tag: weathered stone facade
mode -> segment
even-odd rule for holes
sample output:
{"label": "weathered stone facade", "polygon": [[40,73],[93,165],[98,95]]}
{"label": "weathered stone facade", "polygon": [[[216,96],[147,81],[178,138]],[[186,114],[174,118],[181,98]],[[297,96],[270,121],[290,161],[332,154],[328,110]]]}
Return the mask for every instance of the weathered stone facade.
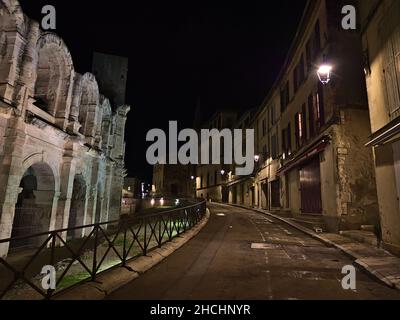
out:
{"label": "weathered stone facade", "polygon": [[[41,31],[38,23],[25,16],[16,0],[0,0],[0,239],[23,235],[32,231],[40,232],[119,218],[121,205],[121,193],[125,171],[124,164],[125,145],[124,140],[125,123],[130,107],[125,105],[111,105],[109,100],[101,95],[95,76],[89,73],[82,75],[75,72],[71,56],[63,40],[55,34]],[[10,249],[7,244],[0,247],[0,255],[6,255]]]}

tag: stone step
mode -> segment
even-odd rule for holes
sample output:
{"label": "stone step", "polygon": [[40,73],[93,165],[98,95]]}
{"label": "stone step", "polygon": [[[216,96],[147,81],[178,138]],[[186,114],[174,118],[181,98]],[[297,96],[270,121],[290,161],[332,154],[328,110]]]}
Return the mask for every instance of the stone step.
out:
{"label": "stone step", "polygon": [[340,234],[345,237],[349,238],[358,242],[371,245],[376,247],[377,245],[378,247],[378,242],[374,232],[359,230],[353,230],[351,231],[341,231]]}

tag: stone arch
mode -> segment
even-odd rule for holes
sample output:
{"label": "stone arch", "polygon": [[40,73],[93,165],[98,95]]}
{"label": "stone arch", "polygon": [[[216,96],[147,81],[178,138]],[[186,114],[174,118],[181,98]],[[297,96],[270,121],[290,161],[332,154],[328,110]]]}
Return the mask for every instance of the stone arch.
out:
{"label": "stone arch", "polygon": [[55,181],[55,191],[58,192],[60,191],[60,180],[59,169],[57,165],[55,165],[50,157],[47,153],[42,152],[40,153],[36,153],[32,154],[25,158],[22,164],[22,169],[21,176],[22,178],[23,173],[27,171],[29,167],[31,167],[36,163],[45,163],[51,170],[53,174]]}
{"label": "stone arch", "polygon": [[27,30],[27,26],[26,19],[17,0],[0,0],[0,96],[1,96],[11,101],[13,96],[13,87],[18,77],[20,60],[20,52],[24,47],[23,37],[25,37]]}
{"label": "stone arch", "polygon": [[99,103],[100,105],[100,96],[98,84],[96,80],[94,75],[90,73],[86,73],[82,78],[81,83],[81,90],[79,112],[79,121],[81,125],[80,133],[86,136],[86,137],[95,138],[97,131],[97,127],[100,110]]}
{"label": "stone arch", "polygon": [[46,32],[41,35],[37,43],[37,49],[35,58],[36,72],[36,77],[34,95],[36,100],[35,104],[57,118],[68,119],[70,110],[73,77],[74,69],[72,59],[69,51],[62,39],[55,34]]}
{"label": "stone arch", "polygon": [[[51,223],[51,219],[55,205],[54,204],[57,186],[56,177],[52,168],[45,162],[35,162],[31,165],[27,162],[29,166],[24,172],[20,181],[18,198],[15,207],[15,213],[13,219],[11,238],[13,238],[40,233],[48,231]],[[11,241],[10,246],[10,250],[23,249],[40,245],[41,238],[35,238]]]}

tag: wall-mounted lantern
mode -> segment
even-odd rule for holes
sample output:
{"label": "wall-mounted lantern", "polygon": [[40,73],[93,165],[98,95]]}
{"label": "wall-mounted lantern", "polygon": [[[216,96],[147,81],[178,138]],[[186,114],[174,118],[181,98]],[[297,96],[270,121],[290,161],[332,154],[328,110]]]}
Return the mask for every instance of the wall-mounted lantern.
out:
{"label": "wall-mounted lantern", "polygon": [[328,64],[324,64],[322,65],[321,65],[317,72],[320,82],[325,85],[329,83],[331,79],[332,66]]}

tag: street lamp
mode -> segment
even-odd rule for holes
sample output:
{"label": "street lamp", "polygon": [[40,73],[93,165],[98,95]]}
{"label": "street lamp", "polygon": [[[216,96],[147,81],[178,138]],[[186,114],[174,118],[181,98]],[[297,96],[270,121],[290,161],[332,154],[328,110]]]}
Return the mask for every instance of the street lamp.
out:
{"label": "street lamp", "polygon": [[322,64],[324,65],[321,65],[317,72],[320,82],[325,85],[329,83],[331,79],[331,76],[332,66],[327,64]]}
{"label": "street lamp", "polygon": [[260,159],[260,156],[259,155],[255,155],[254,158],[255,162],[258,163]]}
{"label": "street lamp", "polygon": [[220,172],[223,177],[225,174],[225,170],[221,170],[221,172]]}

